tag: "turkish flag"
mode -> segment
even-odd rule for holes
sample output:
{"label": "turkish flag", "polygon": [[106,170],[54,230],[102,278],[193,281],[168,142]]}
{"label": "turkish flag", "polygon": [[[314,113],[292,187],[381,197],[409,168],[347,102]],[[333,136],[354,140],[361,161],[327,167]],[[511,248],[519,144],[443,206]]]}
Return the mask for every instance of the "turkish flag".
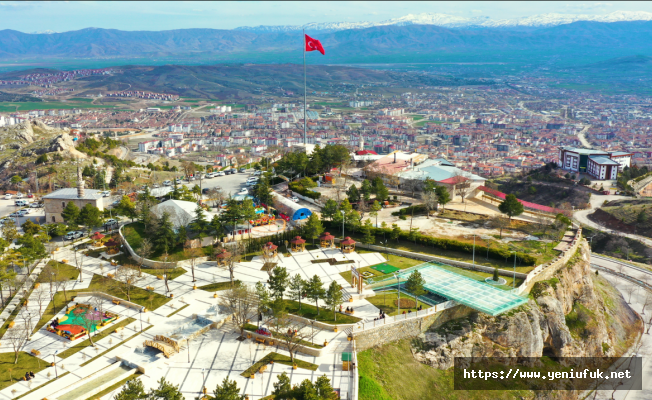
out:
{"label": "turkish flag", "polygon": [[318,51],[323,55],[325,55],[325,51],[320,41],[312,38],[307,35],[303,34],[305,35],[305,51],[308,51],[307,52],[316,50]]}

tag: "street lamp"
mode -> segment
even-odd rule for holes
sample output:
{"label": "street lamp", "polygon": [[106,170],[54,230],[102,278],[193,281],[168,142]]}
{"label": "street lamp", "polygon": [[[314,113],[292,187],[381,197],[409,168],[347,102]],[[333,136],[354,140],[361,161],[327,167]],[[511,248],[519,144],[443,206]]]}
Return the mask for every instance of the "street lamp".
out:
{"label": "street lamp", "polygon": [[315,321],[314,319],[310,321],[311,325],[311,339],[313,346],[314,344],[314,325]]}
{"label": "street lamp", "polygon": [[141,332],[141,334],[143,330],[142,323],[142,307],[139,312],[140,322]]}
{"label": "street lamp", "polygon": [[56,357],[55,359],[57,352],[58,354],[58,350],[56,350],[53,355],[53,363],[55,367],[55,378],[58,379],[58,372],[56,362]]}
{"label": "street lamp", "polygon": [[514,270],[513,275],[513,288],[515,288],[515,274],[516,270],[515,272],[516,260],[516,251],[514,251],[514,263],[513,272]]}
{"label": "street lamp", "polygon": [[343,232],[342,236],[342,240],[344,240],[344,225],[345,217],[344,219],[345,213],[345,211],[343,210],[339,211],[341,212],[343,220],[342,230]]}
{"label": "street lamp", "polygon": [[474,233],[474,237],[473,252],[473,265],[475,265],[475,246],[476,240],[476,236]]}

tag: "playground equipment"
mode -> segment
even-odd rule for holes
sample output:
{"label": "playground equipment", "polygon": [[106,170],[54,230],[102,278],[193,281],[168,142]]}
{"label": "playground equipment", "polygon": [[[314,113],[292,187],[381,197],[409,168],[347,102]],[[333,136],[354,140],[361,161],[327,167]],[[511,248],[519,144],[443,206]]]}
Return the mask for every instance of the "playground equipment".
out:
{"label": "playground equipment", "polygon": [[275,219],[273,215],[262,215],[262,216],[254,220],[249,220],[250,225],[254,227],[258,226],[269,225],[274,223]]}
{"label": "playground equipment", "polygon": [[[65,315],[61,319],[55,318],[51,323],[46,326],[46,330],[68,339],[72,341],[84,336],[95,331],[98,326],[104,326],[116,320],[120,317],[113,313],[100,311],[92,308],[89,304],[77,304],[68,308]],[[90,320],[91,332],[86,328],[89,324]],[[66,322],[64,325],[62,322]]]}

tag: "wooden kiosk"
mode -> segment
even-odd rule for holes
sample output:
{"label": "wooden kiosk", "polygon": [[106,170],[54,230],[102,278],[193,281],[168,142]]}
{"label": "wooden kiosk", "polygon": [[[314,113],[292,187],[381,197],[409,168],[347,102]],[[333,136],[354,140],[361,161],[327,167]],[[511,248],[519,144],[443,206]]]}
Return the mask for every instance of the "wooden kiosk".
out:
{"label": "wooden kiosk", "polygon": [[277,257],[277,252],[278,246],[274,245],[272,242],[268,242],[263,246],[262,250],[265,256],[270,258],[272,259]]}
{"label": "wooden kiosk", "polygon": [[320,248],[333,248],[334,246],[334,236],[329,233],[329,232],[325,232],[321,234],[319,238],[320,242]]}
{"label": "wooden kiosk", "polygon": [[355,251],[355,241],[349,237],[346,237],[345,239],[341,241],[341,249],[343,253],[351,253]]}
{"label": "wooden kiosk", "polygon": [[291,251],[294,252],[300,252],[305,251],[305,243],[306,241],[299,236],[297,236],[289,242],[291,242]]}
{"label": "wooden kiosk", "polygon": [[227,249],[222,248],[221,251],[216,254],[216,259],[218,267],[219,266],[226,266],[228,262],[228,260],[231,256],[231,253],[226,250]]}

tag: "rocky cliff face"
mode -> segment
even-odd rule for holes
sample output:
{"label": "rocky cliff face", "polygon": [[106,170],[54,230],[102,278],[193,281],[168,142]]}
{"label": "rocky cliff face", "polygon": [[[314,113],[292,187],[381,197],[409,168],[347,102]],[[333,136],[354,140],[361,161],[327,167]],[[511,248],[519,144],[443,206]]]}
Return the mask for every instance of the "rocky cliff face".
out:
{"label": "rocky cliff face", "polygon": [[68,129],[56,129],[44,124],[40,121],[35,121],[27,121],[16,125],[0,128],[0,169],[5,169],[15,164],[25,164],[32,158],[45,153],[59,152],[64,156],[70,156],[74,158],[86,156],[75,150],[74,143]]}
{"label": "rocky cliff face", "polygon": [[462,320],[455,320],[425,333],[422,342],[422,347],[413,349],[414,357],[421,362],[443,370],[453,366],[454,357],[540,357],[545,355],[560,357],[572,356],[577,357],[618,356],[627,348],[629,341],[641,327],[640,318],[627,304],[619,293],[607,281],[591,272],[589,267],[590,255],[587,247],[583,246],[552,279],[535,284],[528,304],[497,317],[492,317],[482,313],[473,314]]}

